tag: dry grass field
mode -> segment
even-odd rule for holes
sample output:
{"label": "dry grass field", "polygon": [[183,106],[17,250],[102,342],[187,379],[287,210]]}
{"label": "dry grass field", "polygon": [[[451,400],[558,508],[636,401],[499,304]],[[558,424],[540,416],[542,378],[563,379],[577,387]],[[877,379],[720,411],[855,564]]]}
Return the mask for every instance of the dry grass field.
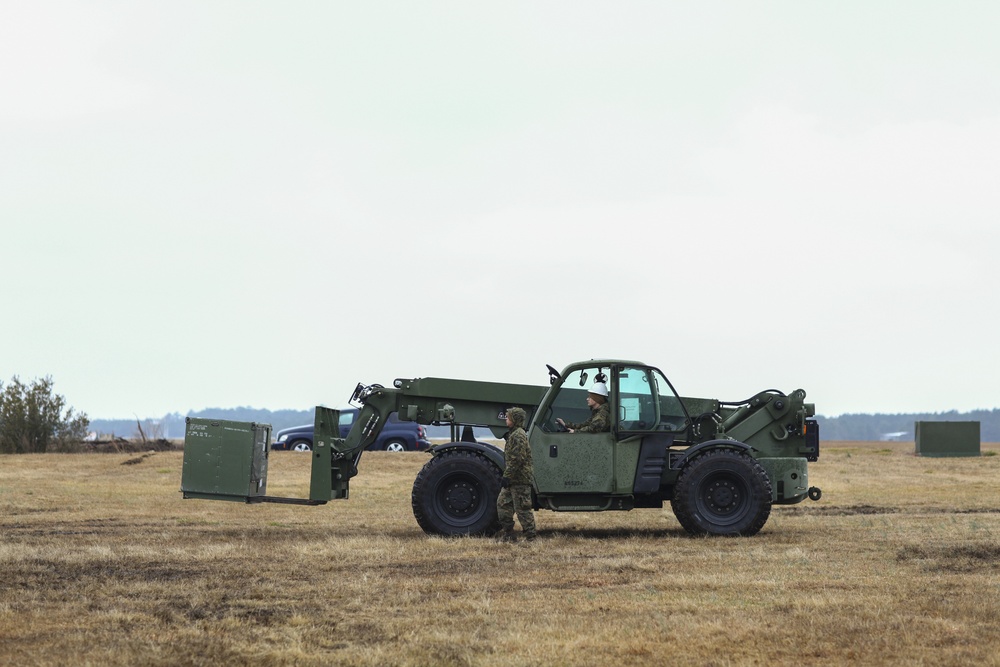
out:
{"label": "dry grass field", "polygon": [[[775,509],[763,531],[753,538],[688,538],[669,509],[577,514],[538,513],[539,541],[509,545],[486,539],[427,537],[416,525],[409,506],[410,485],[427,454],[367,452],[348,499],[319,507],[253,505],[180,499],[181,452],[5,456],[0,459],[0,658],[2,665],[927,665],[1000,665],[1000,456],[953,459],[915,458],[912,443],[825,443],[820,462],[810,465],[811,483],[824,489],[822,501]],[[307,495],[309,456],[277,451],[270,459],[270,495]],[[984,454],[998,454],[1000,445],[984,445]]]}

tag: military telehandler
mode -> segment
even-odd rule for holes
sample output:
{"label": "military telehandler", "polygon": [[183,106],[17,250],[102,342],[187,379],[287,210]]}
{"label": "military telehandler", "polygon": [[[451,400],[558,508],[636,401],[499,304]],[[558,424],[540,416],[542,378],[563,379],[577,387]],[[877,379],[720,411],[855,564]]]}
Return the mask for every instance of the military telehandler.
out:
{"label": "military telehandler", "polygon": [[[266,496],[270,425],[188,418],[181,489],[185,498],[316,505],[348,497],[350,479],[358,474],[358,461],[393,411],[403,420],[451,427],[451,442],[431,448],[431,457],[417,475],[412,488],[412,512],[424,532],[443,535],[487,535],[498,531],[496,504],[505,462],[502,447],[473,439],[471,426],[487,427],[500,440],[506,430],[506,409],[518,406],[526,411],[535,478],[534,499],[536,510],[591,511],[661,508],[667,500],[683,529],[694,535],[755,535],[766,523],[772,506],[819,499],[822,491],[808,485],[807,462],[819,458],[819,436],[813,403],[804,403],[805,391],[765,390],[741,402],[680,397],[661,370],[639,362],[607,359],[577,362],[560,371],[548,365],[549,387],[436,378],[396,379],[391,387],[358,384],[350,401],[361,410],[346,438],[340,437],[338,410],[316,406],[309,499]],[[608,432],[569,432],[556,421],[583,422],[590,414],[586,399],[594,382],[607,387],[611,419]]]}

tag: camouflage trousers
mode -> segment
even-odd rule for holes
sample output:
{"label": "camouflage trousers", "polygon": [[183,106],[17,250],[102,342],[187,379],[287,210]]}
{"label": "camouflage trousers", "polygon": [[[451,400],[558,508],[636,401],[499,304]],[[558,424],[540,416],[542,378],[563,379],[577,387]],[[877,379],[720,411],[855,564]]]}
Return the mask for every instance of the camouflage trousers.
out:
{"label": "camouflage trousers", "polygon": [[532,506],[531,485],[512,485],[506,488],[501,488],[497,501],[497,510],[501,529],[505,531],[514,530],[514,516],[516,515],[523,531],[526,535],[534,535],[536,530]]}

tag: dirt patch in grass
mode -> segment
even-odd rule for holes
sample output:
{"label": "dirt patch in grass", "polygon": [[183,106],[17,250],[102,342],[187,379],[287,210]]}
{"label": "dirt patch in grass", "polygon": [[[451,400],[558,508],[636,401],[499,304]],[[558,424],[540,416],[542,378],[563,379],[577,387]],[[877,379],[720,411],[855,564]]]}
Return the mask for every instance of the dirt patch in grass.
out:
{"label": "dirt patch in grass", "polygon": [[893,514],[1000,514],[1000,507],[970,508],[960,508],[937,506],[918,506],[902,507],[863,505],[841,507],[831,506],[814,506],[808,505],[795,507],[776,507],[773,511],[791,515],[847,516]]}
{"label": "dirt patch in grass", "polygon": [[898,550],[897,561],[908,563],[915,563],[927,571],[966,573],[978,571],[993,572],[1000,572],[1000,543],[994,542],[953,545],[908,545]]}
{"label": "dirt patch in grass", "polygon": [[117,438],[113,440],[84,443],[82,454],[112,454],[172,451],[183,451],[183,443],[164,439],[156,439],[143,441],[121,438]]}

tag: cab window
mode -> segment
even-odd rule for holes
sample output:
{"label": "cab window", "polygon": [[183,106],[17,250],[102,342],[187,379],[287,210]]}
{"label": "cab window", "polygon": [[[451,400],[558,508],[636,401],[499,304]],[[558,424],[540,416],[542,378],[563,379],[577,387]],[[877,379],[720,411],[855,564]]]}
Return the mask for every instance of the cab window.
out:
{"label": "cab window", "polygon": [[630,431],[643,430],[652,430],[657,421],[658,405],[655,399],[655,384],[650,382],[648,369],[626,367],[620,370],[618,376],[618,412],[619,430]]}
{"label": "cab window", "polygon": [[623,367],[618,374],[618,427],[620,431],[681,431],[686,425],[683,408],[678,398],[660,372],[654,369],[638,367]]}
{"label": "cab window", "polygon": [[658,371],[654,371],[652,375],[656,383],[660,404],[658,430],[671,431],[681,431],[687,427],[687,416],[680,399],[666,380]]}
{"label": "cab window", "polygon": [[600,373],[600,369],[594,368],[586,368],[574,371],[565,377],[550,407],[548,421],[554,425],[554,420],[558,417],[568,422],[577,423],[585,421],[590,417],[591,412],[587,404],[588,391],[594,385],[595,379]]}

